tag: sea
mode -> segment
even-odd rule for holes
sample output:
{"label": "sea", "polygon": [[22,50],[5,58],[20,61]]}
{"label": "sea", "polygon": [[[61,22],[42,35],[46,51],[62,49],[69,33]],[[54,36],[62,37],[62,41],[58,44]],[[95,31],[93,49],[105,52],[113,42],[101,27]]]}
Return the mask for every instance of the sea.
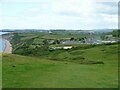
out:
{"label": "sea", "polygon": [[[5,48],[5,44],[6,46],[5,40],[3,40],[1,36],[0,37],[0,52],[4,52],[3,51]],[[4,34],[9,33],[7,32],[0,32],[0,35],[1,35]]]}

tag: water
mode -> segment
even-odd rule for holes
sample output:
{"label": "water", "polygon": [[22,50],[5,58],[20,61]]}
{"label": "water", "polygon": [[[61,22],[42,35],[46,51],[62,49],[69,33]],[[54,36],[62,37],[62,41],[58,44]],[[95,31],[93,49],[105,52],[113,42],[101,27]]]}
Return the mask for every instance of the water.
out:
{"label": "water", "polygon": [[0,52],[2,52],[5,48],[5,41],[1,39],[0,40]]}
{"label": "water", "polygon": [[[0,37],[0,52],[2,52],[5,48],[5,40],[3,40],[1,36]],[[5,34],[9,32],[0,32],[0,35],[1,35],[4,34]]]}
{"label": "water", "polygon": [[0,32],[0,35],[8,33],[9,32]]}

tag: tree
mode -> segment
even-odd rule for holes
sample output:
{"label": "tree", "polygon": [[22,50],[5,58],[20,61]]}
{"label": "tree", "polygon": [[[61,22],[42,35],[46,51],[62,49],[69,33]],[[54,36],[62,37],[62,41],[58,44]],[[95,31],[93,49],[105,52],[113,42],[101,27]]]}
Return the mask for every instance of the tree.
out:
{"label": "tree", "polygon": [[74,39],[74,37],[70,38],[70,41],[73,41]]}
{"label": "tree", "polygon": [[48,42],[45,38],[45,40],[43,40],[43,45],[45,45],[45,46],[50,44]]}
{"label": "tree", "polygon": [[79,38],[79,42],[80,41],[83,43],[85,43],[85,38]]}
{"label": "tree", "polygon": [[18,33],[14,33],[14,35],[12,41],[13,44],[17,44],[20,43],[20,37]]}
{"label": "tree", "polygon": [[58,40],[56,40],[52,43],[55,44],[60,44],[60,41]]}

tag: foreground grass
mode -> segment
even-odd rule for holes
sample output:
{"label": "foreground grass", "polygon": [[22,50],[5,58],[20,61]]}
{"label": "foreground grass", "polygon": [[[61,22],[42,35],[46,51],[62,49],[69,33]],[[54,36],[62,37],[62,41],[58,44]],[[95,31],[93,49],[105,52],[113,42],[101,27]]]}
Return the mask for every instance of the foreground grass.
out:
{"label": "foreground grass", "polygon": [[[3,88],[18,88],[16,87],[23,88],[113,88],[118,87],[118,62],[117,49],[117,45],[107,45],[109,46],[92,47],[94,48],[85,49],[83,54],[79,53],[87,60],[100,60],[104,61],[104,64],[86,65],[72,62],[62,61],[55,61],[43,58],[39,58],[22,56],[18,55],[10,54],[3,54]],[[72,54],[76,54],[81,51],[77,50],[76,51],[72,51]],[[61,56],[61,58],[67,52],[63,52]],[[66,54],[67,56],[68,54],[68,53]]]}
{"label": "foreground grass", "polygon": [[0,52],[0,89],[2,89],[2,54]]}

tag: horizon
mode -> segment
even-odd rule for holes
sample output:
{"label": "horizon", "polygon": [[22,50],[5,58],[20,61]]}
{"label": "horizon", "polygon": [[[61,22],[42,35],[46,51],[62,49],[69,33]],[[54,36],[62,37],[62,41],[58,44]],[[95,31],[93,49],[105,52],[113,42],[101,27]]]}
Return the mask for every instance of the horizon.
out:
{"label": "horizon", "polygon": [[36,0],[25,0],[27,1],[19,0],[15,0],[17,1],[11,0],[2,0],[0,4],[2,13],[0,16],[2,17],[1,20],[0,25],[1,23],[0,29],[43,29],[47,30],[54,29],[62,29],[71,30],[69,29],[76,30],[84,30],[107,29],[112,29],[117,28],[118,30],[118,1],[120,0],[90,0],[92,1],[87,0],[81,1],[83,0],[60,0],[62,1],[56,0],[46,0],[42,1]]}
{"label": "horizon", "polygon": [[85,30],[81,29],[0,29],[0,32],[3,32],[8,30],[9,31],[17,31],[21,30],[22,31],[27,30],[31,30],[35,31],[33,30],[38,31],[45,31],[43,30],[48,31],[56,31],[54,30],[65,31],[63,30],[68,31],[103,31],[104,30],[109,31],[113,30],[111,31],[116,30],[120,30],[118,29],[114,29],[116,28],[112,29],[83,29]]}

